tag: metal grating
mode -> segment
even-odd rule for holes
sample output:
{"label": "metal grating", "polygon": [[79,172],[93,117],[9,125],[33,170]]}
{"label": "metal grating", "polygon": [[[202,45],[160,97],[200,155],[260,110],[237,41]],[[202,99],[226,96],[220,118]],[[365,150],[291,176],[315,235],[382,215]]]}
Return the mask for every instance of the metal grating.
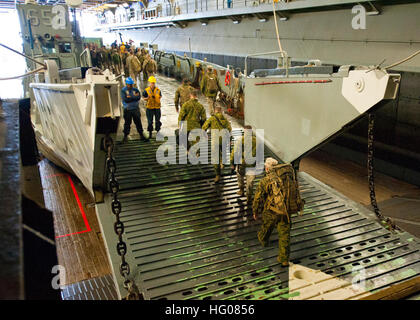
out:
{"label": "metal grating", "polygon": [[62,288],[61,292],[61,296],[63,300],[115,300],[118,298],[114,283],[111,275],[106,275],[104,276],[90,279],[67,285]]}
{"label": "metal grating", "polygon": [[[156,160],[156,150],[165,142],[159,142],[154,139],[147,142],[140,142],[137,140],[131,140],[124,144],[118,144],[116,151],[115,157],[118,166],[117,175],[121,190],[125,190],[186,181],[206,178],[214,176],[214,169],[210,162],[211,139],[210,135],[208,139],[209,143],[209,153],[208,164],[203,164],[193,165],[189,163],[183,165],[175,164],[160,165]],[[186,155],[181,155],[177,152],[176,159],[177,163],[186,162]],[[232,135],[234,138],[241,135],[242,130],[233,130]],[[265,156],[276,157],[267,147],[265,150]],[[225,175],[230,174],[230,169],[227,165],[221,173]]]}
{"label": "metal grating", "polygon": [[[198,168],[176,165],[163,168],[153,162],[158,143],[144,143],[136,140],[118,148],[117,163],[123,190],[119,193],[123,208],[121,218],[125,226],[125,236],[128,246],[128,259],[137,282],[146,299],[278,299],[287,298],[288,270],[279,266],[276,260],[278,248],[276,231],[272,235],[270,247],[262,248],[255,236],[261,221],[254,222],[246,205],[245,198],[238,197],[236,176],[227,174],[222,178],[223,183],[216,185],[211,178],[213,174],[211,165]],[[300,173],[302,193],[306,206],[304,216],[293,217],[291,256],[293,263],[320,270],[351,282],[353,267],[364,266],[367,278],[366,286],[370,291],[384,288],[390,285],[419,275],[420,267],[419,243],[408,234],[392,234],[379,225],[368,210],[356,204],[304,173]],[[113,219],[107,198],[105,202],[98,210],[108,248],[115,248],[116,238],[113,232]],[[111,250],[110,256],[114,270],[118,270],[119,256]],[[119,289],[123,295],[122,280],[116,272]],[[126,149],[139,150],[137,159]],[[128,169],[138,174],[124,175]]]}

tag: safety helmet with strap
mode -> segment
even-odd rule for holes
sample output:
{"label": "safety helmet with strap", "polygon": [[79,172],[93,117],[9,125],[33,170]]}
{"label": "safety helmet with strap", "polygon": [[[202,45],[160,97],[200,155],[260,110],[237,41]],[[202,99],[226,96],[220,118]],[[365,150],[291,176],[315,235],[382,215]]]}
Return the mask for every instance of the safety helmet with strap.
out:
{"label": "safety helmet with strap", "polygon": [[134,84],[134,80],[130,77],[129,77],[125,80],[126,84]]}

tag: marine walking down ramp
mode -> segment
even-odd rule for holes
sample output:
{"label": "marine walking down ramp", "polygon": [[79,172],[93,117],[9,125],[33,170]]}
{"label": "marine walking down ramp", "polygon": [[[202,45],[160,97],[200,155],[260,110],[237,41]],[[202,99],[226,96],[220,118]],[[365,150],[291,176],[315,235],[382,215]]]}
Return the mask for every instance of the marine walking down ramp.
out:
{"label": "marine walking down ramp", "polygon": [[[345,197],[304,172],[298,172],[300,192],[305,204],[303,215],[293,214],[290,241],[290,267],[284,267],[277,261],[278,251],[278,237],[276,232],[272,234],[266,247],[262,246],[257,236],[262,220],[255,221],[247,204],[246,195],[240,196],[236,174],[226,165],[222,171],[220,183],[214,183],[214,170],[212,164],[159,164],[156,160],[156,150],[165,142],[154,139],[145,143],[134,136],[123,144],[117,142],[115,146],[116,178],[119,183],[118,198],[122,207],[120,219],[124,226],[124,240],[127,246],[125,259],[130,266],[130,273],[144,299],[358,299],[372,297],[375,292],[384,292],[392,286],[410,282],[418,275],[420,268],[419,240],[404,232],[390,232],[381,225],[371,211]],[[115,218],[111,210],[112,195],[107,195],[104,202],[96,205],[119,297],[124,298],[127,293],[120,271],[121,258],[115,249],[116,237],[114,229]],[[162,114],[176,114],[172,103],[177,82],[163,76],[157,76],[157,82],[164,92],[162,99]],[[168,121],[162,120],[162,129],[174,130],[177,126],[176,117],[168,117]],[[241,125],[234,121],[232,133],[235,141],[242,138]],[[362,271],[365,278],[364,286],[355,286],[353,282]],[[265,157],[279,158],[265,146]],[[263,175],[258,175],[254,184],[254,190]],[[183,155],[176,154],[177,163],[183,160]],[[166,93],[168,86],[174,88],[171,95]],[[209,134],[209,151],[212,138]]]}

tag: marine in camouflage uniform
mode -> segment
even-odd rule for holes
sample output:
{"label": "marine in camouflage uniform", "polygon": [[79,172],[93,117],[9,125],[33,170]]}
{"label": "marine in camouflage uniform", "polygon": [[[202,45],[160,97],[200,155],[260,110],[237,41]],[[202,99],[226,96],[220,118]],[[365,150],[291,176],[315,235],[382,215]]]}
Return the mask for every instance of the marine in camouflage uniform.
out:
{"label": "marine in camouflage uniform", "polygon": [[151,58],[150,54],[147,54],[143,62],[142,69],[143,73],[143,77],[144,81],[147,81],[148,78],[153,75],[156,74],[157,70],[157,64],[155,60]]}
{"label": "marine in camouflage uniform", "polygon": [[119,54],[117,49],[114,48],[112,51],[111,55],[112,67],[113,71],[116,75],[120,75],[121,73],[121,58]]}
{"label": "marine in camouflage uniform", "polygon": [[103,70],[108,69],[110,69],[110,53],[106,46],[102,46],[101,50],[102,62],[102,68]]}
{"label": "marine in camouflage uniform", "polygon": [[139,61],[137,57],[134,54],[133,50],[130,50],[130,53],[126,60],[127,66],[128,64],[129,76],[134,80],[135,84],[133,85],[137,86],[137,79],[139,75],[141,70],[141,66]]}
{"label": "marine in camouflage uniform", "polygon": [[128,52],[125,51],[121,53],[121,58],[123,66],[123,69],[125,77],[128,77],[129,75],[129,69],[127,61],[128,56]]}
{"label": "marine in camouflage uniform", "polygon": [[175,96],[174,102],[176,111],[179,112],[179,106],[184,106],[182,105],[188,101],[189,101],[191,92],[195,89],[194,88],[190,86],[189,82],[187,79],[183,79],[182,84],[176,91]]}
{"label": "marine in camouflage uniform", "polygon": [[207,67],[207,72],[203,77],[201,81],[200,87],[202,92],[206,97],[210,113],[211,114],[215,113],[214,112],[214,106],[216,101],[217,95],[220,90],[220,84],[217,75],[214,73],[212,65]]}
{"label": "marine in camouflage uniform", "polygon": [[270,194],[269,186],[271,181],[274,177],[275,173],[273,169],[278,163],[274,158],[267,158],[265,164],[266,175],[259,183],[256,189],[253,205],[253,214],[255,221],[259,215],[262,214],[262,224],[258,233],[258,239],[263,247],[268,246],[270,236],[274,228],[277,226],[279,246],[279,254],[277,260],[284,266],[288,266],[290,250],[290,239],[291,221],[288,217],[287,213],[283,214],[276,213],[268,208],[267,200]]}
{"label": "marine in camouflage uniform", "polygon": [[[251,155],[245,155],[245,136],[242,136],[241,140],[239,140],[235,143],[230,155],[230,161],[232,169],[235,169],[237,177],[239,189],[237,193],[240,197],[244,195],[244,179],[246,175],[246,189],[247,203],[250,204],[252,200],[253,185],[255,178],[255,172],[249,168],[247,173],[247,168],[255,167],[255,163],[253,164],[249,164],[245,162],[245,159],[250,159],[251,157],[256,158],[256,138],[254,134],[252,134],[252,144]],[[241,148],[241,160],[240,164],[234,164],[235,157],[235,153],[239,151]],[[245,126],[244,129],[248,130],[252,130],[252,126]]]}
{"label": "marine in camouflage uniform", "polygon": [[140,62],[141,66],[143,66],[144,61],[146,57],[146,52],[144,48],[141,48],[141,50],[138,50],[136,54],[136,55]]}
{"label": "marine in camouflage uniform", "polygon": [[[221,111],[221,106],[217,104],[215,107],[214,113],[204,124],[202,128],[205,131],[210,128],[211,130],[215,129],[220,130],[227,129],[229,134],[232,130],[230,122],[224,117]],[[213,165],[216,175],[215,179],[215,183],[218,183],[220,180],[221,171],[223,168],[223,158],[222,160],[223,147],[227,147],[223,145],[223,140],[222,136],[219,136],[218,150],[216,150],[217,146],[216,139],[212,138],[212,146],[211,144],[212,151],[212,155],[218,155],[218,163]],[[226,143],[230,143],[230,134],[229,137],[225,138]]]}
{"label": "marine in camouflage uniform", "polygon": [[[190,100],[183,104],[179,113],[178,122],[179,126],[181,121],[185,121],[187,126],[187,140],[189,135],[192,130],[201,128],[202,124],[206,121],[206,112],[204,107],[198,101],[197,97],[197,93],[195,89],[192,89],[190,95]],[[188,142],[187,149],[197,142]]]}

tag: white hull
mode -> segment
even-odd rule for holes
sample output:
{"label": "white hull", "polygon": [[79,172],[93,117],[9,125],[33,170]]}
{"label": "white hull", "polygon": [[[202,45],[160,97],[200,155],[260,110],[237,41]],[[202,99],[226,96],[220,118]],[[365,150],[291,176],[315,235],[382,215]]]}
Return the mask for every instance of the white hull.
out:
{"label": "white hull", "polygon": [[62,84],[42,83],[31,83],[35,102],[33,112],[32,119],[38,142],[41,151],[45,152],[45,156],[58,165],[75,174],[93,196],[95,188],[105,189],[104,167],[106,154],[101,146],[102,139],[106,132],[115,140],[118,123],[120,117],[119,84],[115,81],[108,81],[102,76],[87,76],[86,83],[66,83]]}

